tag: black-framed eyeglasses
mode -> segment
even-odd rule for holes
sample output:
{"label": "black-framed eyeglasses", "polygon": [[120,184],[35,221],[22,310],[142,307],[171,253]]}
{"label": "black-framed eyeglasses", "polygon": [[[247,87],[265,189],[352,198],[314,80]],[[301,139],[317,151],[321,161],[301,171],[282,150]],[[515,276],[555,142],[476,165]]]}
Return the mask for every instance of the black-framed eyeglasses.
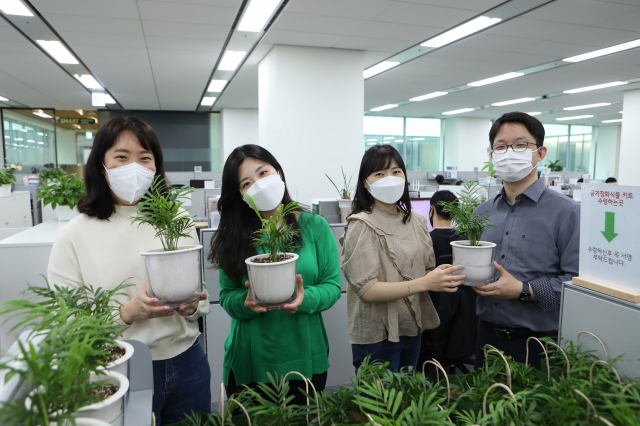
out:
{"label": "black-framed eyeglasses", "polygon": [[529,144],[538,146],[537,144],[529,142],[519,142],[509,145],[504,144],[494,145],[492,151],[495,154],[505,154],[510,147],[514,152],[523,152],[527,149]]}

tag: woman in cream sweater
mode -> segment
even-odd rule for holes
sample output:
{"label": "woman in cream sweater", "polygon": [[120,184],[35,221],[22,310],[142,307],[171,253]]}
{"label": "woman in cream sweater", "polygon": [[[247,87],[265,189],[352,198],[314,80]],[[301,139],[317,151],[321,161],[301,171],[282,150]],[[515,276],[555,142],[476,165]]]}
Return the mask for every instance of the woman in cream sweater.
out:
{"label": "woman in cream sweater", "polygon": [[343,254],[341,260],[341,268],[349,285],[347,289],[347,305],[349,336],[352,346],[353,364],[357,370],[366,356],[371,355],[372,359],[389,362],[388,368],[394,371],[410,366],[415,369],[420,349],[421,331],[439,326],[439,319],[427,291],[455,292],[464,279],[464,275],[452,275],[464,266],[443,265],[436,268],[431,239],[426,224],[426,218],[411,211],[405,165],[397,150],[387,145],[377,145],[367,150],[361,162],[353,205],[353,213],[348,217],[343,240]]}
{"label": "woman in cream sweater", "polygon": [[[127,296],[118,296],[121,319],[125,325],[124,338],[142,341],[150,348],[153,359],[154,384],[153,407],[157,425],[176,423],[192,411],[210,412],[210,374],[208,362],[199,342],[198,318],[209,312],[209,302],[206,294],[201,295],[201,302],[175,308],[158,305],[158,300],[147,295],[140,252],[163,247],[151,225],[131,223],[139,198],[147,191],[155,175],[165,178],[162,153],[157,137],[149,125],[136,118],[116,117],[105,123],[96,134],[92,150],[85,168],[86,196],[79,201],[78,209],[82,214],[72,220],[62,228],[53,246],[48,268],[49,284],[75,287],[86,284],[105,289],[113,288],[125,281],[135,285],[126,289]],[[198,245],[196,234],[193,230],[191,237],[181,241],[181,245]]]}

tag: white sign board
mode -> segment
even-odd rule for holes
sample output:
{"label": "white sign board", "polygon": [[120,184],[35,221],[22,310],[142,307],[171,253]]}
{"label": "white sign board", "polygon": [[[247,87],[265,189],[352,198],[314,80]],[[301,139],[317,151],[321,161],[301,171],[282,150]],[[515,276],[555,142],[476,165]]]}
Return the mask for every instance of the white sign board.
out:
{"label": "white sign board", "polygon": [[640,187],[603,184],[583,184],[581,196],[580,251],[579,275],[594,281],[640,292],[640,243],[640,223],[638,216],[640,212]]}

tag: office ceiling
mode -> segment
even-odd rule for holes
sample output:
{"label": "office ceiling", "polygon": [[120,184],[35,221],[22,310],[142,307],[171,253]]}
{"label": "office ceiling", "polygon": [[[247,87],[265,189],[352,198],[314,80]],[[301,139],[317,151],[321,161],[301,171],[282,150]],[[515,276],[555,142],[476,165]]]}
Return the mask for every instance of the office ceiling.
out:
{"label": "office ceiling", "polygon": [[[195,110],[242,2],[236,0],[31,0],[31,4],[53,27],[125,109]],[[640,0],[556,0],[544,6],[438,50],[365,81],[365,110],[409,98],[633,40],[640,38]],[[274,44],[283,44],[363,50],[365,59],[363,69],[500,4],[504,0],[291,0],[214,107],[258,108],[258,64]],[[538,96],[591,85],[640,77],[640,48],[384,111],[374,115],[421,117],[441,117],[441,112],[530,96]],[[4,20],[0,19],[0,95],[34,108],[92,109],[90,95],[86,89]],[[493,118],[509,110],[551,111],[577,105],[610,102],[611,106],[578,111],[564,111],[538,116],[542,121],[553,122],[557,117],[588,114],[598,115],[581,123],[596,124],[605,119],[619,119],[624,91],[640,87],[639,83],[522,104],[478,110],[456,116]]]}

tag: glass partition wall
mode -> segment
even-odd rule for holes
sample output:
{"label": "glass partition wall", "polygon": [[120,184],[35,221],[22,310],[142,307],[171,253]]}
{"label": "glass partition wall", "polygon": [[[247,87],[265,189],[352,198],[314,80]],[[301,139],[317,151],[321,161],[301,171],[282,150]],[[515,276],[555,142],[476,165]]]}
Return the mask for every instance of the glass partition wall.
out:
{"label": "glass partition wall", "polygon": [[34,169],[40,170],[46,164],[57,164],[56,153],[56,127],[54,119],[55,115],[54,110],[28,109],[2,109],[2,122],[4,145],[4,160],[10,164],[22,164],[24,172],[30,173]]}
{"label": "glass partition wall", "polygon": [[545,133],[544,146],[547,147],[547,154],[542,166],[548,166],[553,163],[561,166],[563,171],[588,173],[594,176],[594,151],[597,135],[597,127],[580,125],[543,124],[545,129]]}

